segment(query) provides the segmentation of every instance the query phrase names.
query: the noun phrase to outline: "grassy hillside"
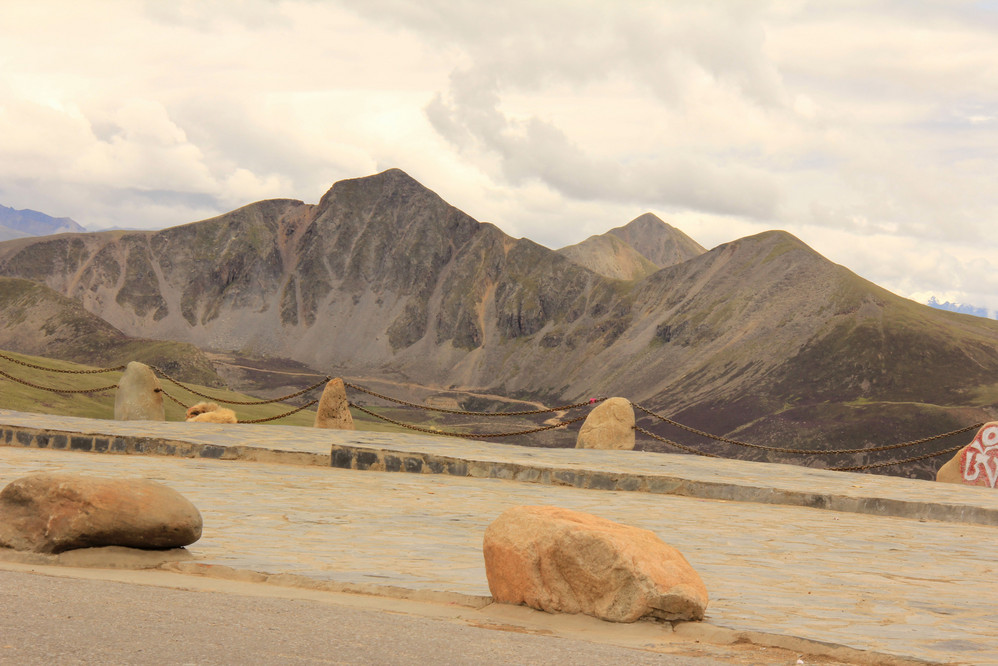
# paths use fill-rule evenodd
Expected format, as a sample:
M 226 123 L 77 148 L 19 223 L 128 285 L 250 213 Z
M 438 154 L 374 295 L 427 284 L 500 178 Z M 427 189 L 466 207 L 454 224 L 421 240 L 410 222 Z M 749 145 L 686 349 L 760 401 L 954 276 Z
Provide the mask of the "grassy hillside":
M 102 419 L 114 419 L 115 387 L 102 392 L 81 394 L 61 393 L 31 387 L 0 375 L 0 408 L 18 411 Z M 46 388 L 75 390 L 116 386 L 121 377 L 121 371 L 96 374 L 66 374 L 30 368 L 0 358 L 0 371 L 25 382 Z M 233 406 L 240 421 L 271 417 L 293 409 L 292 405 L 277 403 L 257 406 Z M 2 351 L 5 356 L 24 362 L 58 370 L 89 370 L 94 368 L 69 362 Z M 398 432 L 402 429 L 372 418 L 355 410 L 353 416 L 358 430 Z M 190 385 L 197 391 L 220 399 L 243 401 L 260 399 L 223 388 Z M 270 423 L 277 425 L 290 425 L 312 427 L 315 417 L 314 407 Z M 180 387 L 161 378 L 164 391 L 188 405 L 203 400 Z M 165 399 L 166 421 L 184 421 L 185 410 L 171 400 Z M 308 400 L 319 398 L 321 387 L 308 396 Z
M 210 386 L 223 386 L 211 363 L 202 351 L 189 343 L 129 337 L 100 318 L 86 310 L 80 302 L 57 293 L 42 284 L 24 279 L 0 277 L 0 348 L 102 367 L 114 367 L 134 360 L 160 367 L 172 376 L 182 380 Z

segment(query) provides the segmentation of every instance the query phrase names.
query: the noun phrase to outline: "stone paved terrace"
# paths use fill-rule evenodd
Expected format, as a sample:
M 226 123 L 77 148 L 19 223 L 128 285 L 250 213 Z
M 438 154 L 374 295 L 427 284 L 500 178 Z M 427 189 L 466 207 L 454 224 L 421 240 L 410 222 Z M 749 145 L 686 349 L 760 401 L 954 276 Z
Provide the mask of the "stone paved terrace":
M 647 452 L 535 448 L 453 438 L 402 433 L 326 430 L 287 426 L 102 420 L 23 413 L 0 409 L 0 445 L 117 453 L 130 453 L 328 466 L 385 471 L 414 472 L 501 479 L 602 490 L 622 490 L 745 502 L 783 504 L 886 516 L 998 525 L 998 494 L 990 490 L 877 475 L 838 472 L 787 465 Z
M 939 662 L 998 663 L 998 632 L 993 611 L 998 581 L 998 494 L 984 489 L 765 464 L 647 453 L 534 449 L 443 438 L 270 426 L 99 421 L 0 411 L 0 486 L 28 472 L 64 470 L 106 475 L 129 474 L 160 480 L 188 496 L 205 515 L 205 536 L 189 549 L 197 563 L 346 584 L 371 584 L 483 597 L 488 593 L 480 547 L 485 528 L 503 509 L 520 504 L 555 504 L 650 529 L 684 553 L 701 574 L 712 596 L 706 621 L 718 626 L 802 637 L 880 653 Z M 338 452 L 340 466 L 399 469 L 385 472 L 332 467 Z M 131 451 L 171 455 L 98 455 L 94 449 L 109 453 Z M 520 477 L 529 483 L 493 477 Z

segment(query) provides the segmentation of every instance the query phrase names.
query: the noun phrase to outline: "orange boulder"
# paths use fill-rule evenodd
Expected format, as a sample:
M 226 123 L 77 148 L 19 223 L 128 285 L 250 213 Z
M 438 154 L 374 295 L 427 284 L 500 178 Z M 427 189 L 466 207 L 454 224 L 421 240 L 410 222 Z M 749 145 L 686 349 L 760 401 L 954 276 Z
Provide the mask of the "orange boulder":
M 650 531 L 617 523 L 592 515 L 551 506 L 521 506 L 504 511 L 486 530 L 483 546 L 488 583 L 494 599 L 499 602 L 525 605 L 548 612 L 580 613 L 615 622 L 631 622 L 647 616 L 670 620 L 701 620 L 708 603 L 708 593 L 700 577 L 679 551 L 666 544 Z

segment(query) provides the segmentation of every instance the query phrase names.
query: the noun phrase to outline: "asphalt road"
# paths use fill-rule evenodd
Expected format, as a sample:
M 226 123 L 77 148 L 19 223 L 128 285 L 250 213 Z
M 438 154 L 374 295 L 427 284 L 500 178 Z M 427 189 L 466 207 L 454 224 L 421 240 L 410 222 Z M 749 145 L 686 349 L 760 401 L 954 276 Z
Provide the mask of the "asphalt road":
M 799 661 L 797 653 L 748 645 L 722 646 L 687 642 L 654 646 L 652 651 L 558 636 L 544 629 L 532 630 L 507 625 L 470 622 L 437 610 L 429 612 L 445 617 L 429 617 L 391 609 L 391 600 L 384 601 L 382 607 L 360 608 L 330 600 L 301 599 L 162 587 L 110 581 L 57 577 L 20 571 L 0 570 L 0 663 L 21 664 L 547 664 L 673 664 L 677 665 L 839 663 L 822 659 Z

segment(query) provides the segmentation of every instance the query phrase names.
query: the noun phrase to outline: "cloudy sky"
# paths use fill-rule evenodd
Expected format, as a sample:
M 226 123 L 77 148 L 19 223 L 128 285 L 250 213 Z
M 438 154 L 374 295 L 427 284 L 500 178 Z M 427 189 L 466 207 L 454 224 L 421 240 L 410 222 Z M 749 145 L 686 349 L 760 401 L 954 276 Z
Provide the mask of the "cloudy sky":
M 315 203 L 334 181 L 399 167 L 475 218 L 557 249 L 652 211 L 707 247 L 769 229 L 787 229 L 829 258 L 904 296 L 998 308 L 998 0 L 679 1 L 605 0 L 91 0 L 3 0 L 0 4 L 0 204 L 71 217 L 88 227 L 158 228 L 202 219 L 263 198 L 289 197 Z

